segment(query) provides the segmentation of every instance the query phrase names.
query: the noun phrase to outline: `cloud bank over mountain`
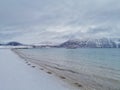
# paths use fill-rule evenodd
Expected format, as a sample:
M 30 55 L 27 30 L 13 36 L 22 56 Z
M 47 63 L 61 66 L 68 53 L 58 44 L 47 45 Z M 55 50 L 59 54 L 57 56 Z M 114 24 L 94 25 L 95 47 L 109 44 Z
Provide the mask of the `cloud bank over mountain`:
M 3 0 L 5 1 L 0 1 L 0 41 L 11 41 L 11 40 L 15 41 L 19 41 L 25 43 L 35 43 L 39 42 L 48 41 L 60 42 L 68 39 L 75 38 L 85 38 L 92 37 L 90 38 L 97 37 L 106 37 L 115 38 L 120 37 L 120 1 L 118 0 L 34 0 L 36 1 L 30 0 Z

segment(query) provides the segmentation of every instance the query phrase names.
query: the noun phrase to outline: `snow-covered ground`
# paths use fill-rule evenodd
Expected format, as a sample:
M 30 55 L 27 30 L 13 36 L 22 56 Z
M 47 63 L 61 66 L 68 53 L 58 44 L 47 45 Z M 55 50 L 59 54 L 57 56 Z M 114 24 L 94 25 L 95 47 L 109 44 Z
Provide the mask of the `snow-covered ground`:
M 28 63 L 26 63 L 20 58 L 16 55 L 9 49 L 0 49 L 0 90 L 70 90 L 66 84 L 64 84 L 58 79 L 51 75 L 50 75 L 47 73 L 43 71 L 40 71 L 40 69 L 36 67 L 34 68 L 29 65 L 26 64 Z

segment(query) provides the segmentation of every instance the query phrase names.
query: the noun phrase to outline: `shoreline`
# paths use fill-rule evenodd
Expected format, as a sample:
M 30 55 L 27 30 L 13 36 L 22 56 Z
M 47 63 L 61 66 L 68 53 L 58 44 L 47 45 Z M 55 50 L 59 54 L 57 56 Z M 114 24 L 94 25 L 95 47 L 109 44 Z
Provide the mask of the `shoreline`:
M 63 82 L 67 83 L 72 87 L 76 89 L 74 90 L 104 90 L 102 89 L 107 90 L 119 90 L 120 87 L 119 86 L 119 83 L 117 83 L 118 81 L 113 80 L 108 78 L 100 77 L 93 75 L 93 76 L 82 73 L 77 72 L 68 68 L 62 66 L 58 64 L 44 61 L 36 60 L 35 58 L 31 58 L 28 56 L 24 55 L 24 53 L 20 52 L 19 49 L 13 49 L 13 51 L 27 62 L 29 62 L 33 63 L 39 67 L 41 67 L 49 71 L 46 73 L 50 74 L 54 74 L 57 77 L 61 79 Z M 115 86 L 117 86 L 116 88 L 113 84 L 112 86 L 113 83 L 118 84 L 118 85 Z M 112 80 L 112 83 L 108 83 L 111 81 Z

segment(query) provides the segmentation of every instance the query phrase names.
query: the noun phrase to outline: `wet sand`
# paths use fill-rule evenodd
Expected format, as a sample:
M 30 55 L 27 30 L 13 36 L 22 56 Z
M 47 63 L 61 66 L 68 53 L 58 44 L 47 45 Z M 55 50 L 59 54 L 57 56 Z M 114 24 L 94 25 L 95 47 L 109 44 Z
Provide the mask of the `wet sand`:
M 85 73 L 76 71 L 76 70 L 69 68 L 54 62 L 54 63 L 49 61 L 37 60 L 39 59 L 32 58 L 28 56 L 16 49 L 13 50 L 13 51 L 22 58 L 27 62 L 25 63 L 31 62 L 29 63 L 34 63 L 36 66 L 32 66 L 34 69 L 37 65 L 38 68 L 39 66 L 40 70 L 45 70 L 46 72 L 47 73 L 51 75 L 55 75 L 56 77 L 60 79 L 64 82 L 69 84 L 71 87 L 72 88 L 73 86 L 74 90 L 120 90 L 120 81 L 118 80 L 117 80 L 110 78 L 102 77 L 98 76 Z

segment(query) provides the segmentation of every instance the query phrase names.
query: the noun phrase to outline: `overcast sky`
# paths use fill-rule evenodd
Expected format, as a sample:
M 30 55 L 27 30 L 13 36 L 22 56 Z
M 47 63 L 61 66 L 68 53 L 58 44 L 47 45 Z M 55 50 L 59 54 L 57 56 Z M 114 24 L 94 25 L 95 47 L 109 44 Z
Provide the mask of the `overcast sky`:
M 120 37 L 120 0 L 0 0 L 0 42 L 11 41 L 19 41 L 25 43 L 37 43 L 45 41 L 62 41 L 73 38 L 85 38 L 92 37 L 90 38 L 97 37 L 108 37 L 115 38 Z

